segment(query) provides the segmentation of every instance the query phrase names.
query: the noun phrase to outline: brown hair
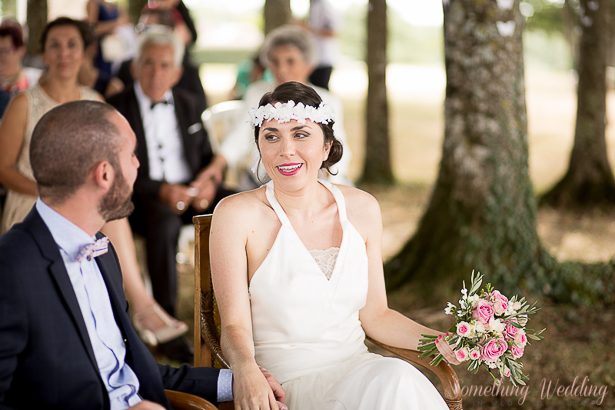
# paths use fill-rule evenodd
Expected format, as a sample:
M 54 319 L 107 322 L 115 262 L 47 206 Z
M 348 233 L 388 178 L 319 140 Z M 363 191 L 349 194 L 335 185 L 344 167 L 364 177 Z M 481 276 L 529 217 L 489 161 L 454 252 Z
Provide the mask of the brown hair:
M 290 81 L 279 85 L 271 92 L 264 94 L 259 103 L 259 107 L 278 102 L 285 103 L 292 100 L 296 103 L 302 103 L 307 106 L 319 107 L 322 100 L 316 91 L 311 87 L 298 82 Z M 323 132 L 325 144 L 332 144 L 327 158 L 320 167 L 325 169 L 331 174 L 330 167 L 339 162 L 343 154 L 343 147 L 340 141 L 335 138 L 333 128 L 334 120 L 326 124 L 318 123 Z M 258 147 L 258 138 L 261 127 L 256 126 L 254 130 L 255 141 Z
M 12 41 L 13 45 L 16 49 L 21 47 L 24 45 L 24 41 L 23 30 L 20 24 L 17 21 L 10 20 L 4 21 L 0 25 L 0 37 L 10 36 Z
M 40 119 L 33 131 L 30 148 L 30 159 L 33 172 L 41 197 L 47 197 L 58 203 L 62 202 L 84 184 L 91 170 L 97 163 L 106 160 L 116 169 L 120 169 L 118 156 L 122 141 L 117 128 L 110 119 L 115 109 L 109 105 L 98 101 L 74 101 L 59 106 L 51 110 Z
M 91 32 L 91 28 L 89 27 L 88 23 L 67 17 L 58 17 L 58 18 L 48 23 L 43 30 L 43 31 L 39 40 L 40 51 L 43 52 L 45 51 L 45 44 L 49 34 L 50 30 L 55 27 L 66 26 L 71 26 L 75 27 L 78 31 L 82 40 L 84 50 L 91 44 L 93 40 Z

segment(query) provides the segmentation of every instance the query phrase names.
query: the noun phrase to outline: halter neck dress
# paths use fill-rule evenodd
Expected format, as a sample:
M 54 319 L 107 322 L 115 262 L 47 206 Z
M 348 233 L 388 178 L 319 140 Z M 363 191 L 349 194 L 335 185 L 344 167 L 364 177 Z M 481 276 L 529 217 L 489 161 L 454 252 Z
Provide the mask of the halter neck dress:
M 271 250 L 253 276 L 249 288 L 256 362 L 271 372 L 282 385 L 288 395 L 285 402 L 291 410 L 308 410 L 339 409 L 366 410 L 385 409 L 448 410 L 446 404 L 430 381 L 414 367 L 400 359 L 384 357 L 368 352 L 364 342 L 365 336 L 359 318 L 359 311 L 366 303 L 368 286 L 367 257 L 364 239 L 347 218 L 344 197 L 338 188 L 326 181 L 318 181 L 329 190 L 335 199 L 343 233 L 341 245 L 329 280 L 294 230 L 287 216 L 275 197 L 271 180 L 266 187 L 266 197 L 282 223 Z

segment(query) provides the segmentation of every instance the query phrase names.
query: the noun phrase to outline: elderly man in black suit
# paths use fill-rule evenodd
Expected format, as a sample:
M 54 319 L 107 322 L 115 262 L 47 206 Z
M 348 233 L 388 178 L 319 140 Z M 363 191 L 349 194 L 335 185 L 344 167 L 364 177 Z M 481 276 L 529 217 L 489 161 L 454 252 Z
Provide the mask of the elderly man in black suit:
M 152 284 L 154 298 L 170 315 L 175 315 L 176 295 L 176 258 L 178 237 L 182 224 L 192 224 L 191 217 L 196 214 L 210 212 L 218 201 L 232 192 L 222 189 L 219 173 L 211 172 L 211 165 L 219 160 L 212 151 L 211 145 L 201 120 L 201 111 L 192 95 L 180 89 L 173 88 L 181 75 L 181 64 L 184 48 L 179 39 L 170 33 L 146 32 L 139 37 L 136 54 L 132 69 L 135 82 L 133 86 L 110 98 L 108 102 L 126 117 L 136 135 L 137 141 L 137 157 L 141 163 L 134 189 L 135 211 L 129 220 L 134 231 L 145 236 L 148 268 Z M 167 356 L 178 356 L 169 349 L 182 349 L 180 345 L 161 346 Z
M 40 197 L 25 220 L 0 237 L 0 409 L 171 409 L 163 389 L 172 389 L 198 395 L 214 402 L 231 399 L 232 371 L 212 368 L 170 367 L 157 364 L 131 325 L 118 258 L 109 240 L 97 231 L 107 222 L 128 216 L 132 210 L 131 194 L 139 163 L 135 156 L 136 138 L 126 120 L 108 104 L 91 101 L 78 101 L 56 107 L 43 117 L 33 132 L 30 155 Z M 284 401 L 284 392 L 268 373 L 264 372 L 280 401 Z

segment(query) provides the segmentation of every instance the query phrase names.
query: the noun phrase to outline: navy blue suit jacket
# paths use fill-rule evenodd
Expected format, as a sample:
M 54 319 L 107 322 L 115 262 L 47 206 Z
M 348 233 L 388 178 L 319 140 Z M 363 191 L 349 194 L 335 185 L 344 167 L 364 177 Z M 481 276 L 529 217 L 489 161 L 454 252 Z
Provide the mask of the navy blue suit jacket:
M 25 220 L 0 237 L 0 409 L 61 409 L 66 410 L 109 409 L 108 394 L 101 378 L 78 302 L 59 250 L 48 228 L 34 207 Z M 183 366 L 178 369 L 157 364 L 132 327 L 123 288 L 119 263 L 115 252 L 111 246 L 110 251 L 96 259 L 106 285 L 115 319 L 126 343 L 126 361 L 135 372 L 140 382 L 139 396 L 170 408 L 163 389 L 171 389 L 198 395 L 212 402 L 216 401 L 218 369 Z

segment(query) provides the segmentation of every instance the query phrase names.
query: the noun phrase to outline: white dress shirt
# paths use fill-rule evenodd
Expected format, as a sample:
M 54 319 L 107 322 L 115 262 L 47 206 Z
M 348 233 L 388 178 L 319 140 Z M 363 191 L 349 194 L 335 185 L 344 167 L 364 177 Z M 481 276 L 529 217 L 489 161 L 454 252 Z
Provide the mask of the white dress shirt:
M 152 108 L 152 100 L 145 95 L 139 83 L 134 82 L 135 92 L 139 105 L 146 141 L 149 164 L 149 178 L 158 181 L 165 181 L 172 184 L 191 182 L 192 174 L 185 157 L 183 144 L 175 112 L 173 98 L 171 91 L 167 91 L 163 98 L 164 103 L 157 103 Z

